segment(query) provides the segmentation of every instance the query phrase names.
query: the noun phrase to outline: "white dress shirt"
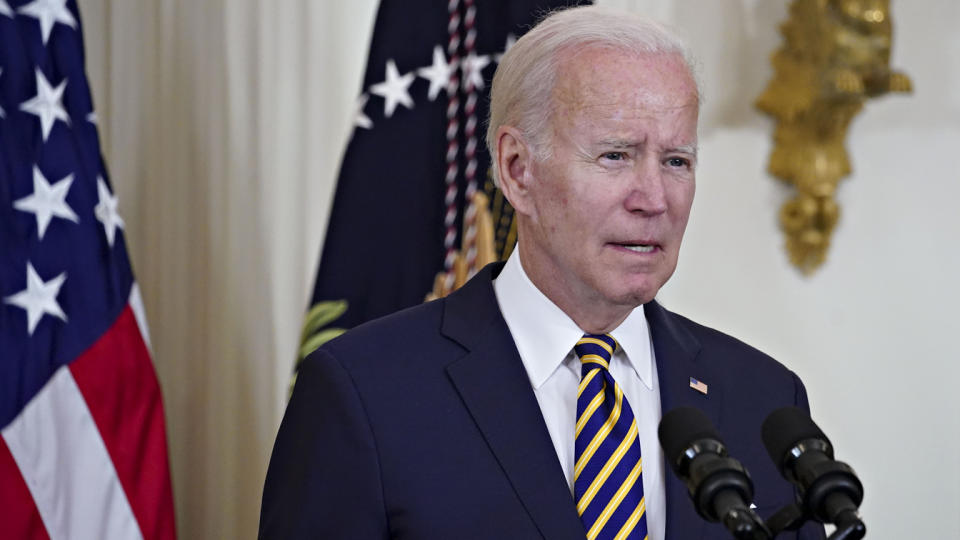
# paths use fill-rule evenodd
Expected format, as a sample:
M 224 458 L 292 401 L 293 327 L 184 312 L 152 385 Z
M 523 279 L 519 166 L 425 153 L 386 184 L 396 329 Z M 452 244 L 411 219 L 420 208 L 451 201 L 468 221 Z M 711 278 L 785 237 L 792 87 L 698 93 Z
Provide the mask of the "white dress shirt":
M 578 386 L 580 381 L 581 363 L 572 348 L 585 332 L 532 283 L 519 262 L 519 250 L 515 250 L 494 282 L 494 288 L 500 309 L 511 333 L 529 378 L 570 489 L 573 494 L 574 446 Z M 657 429 L 661 416 L 660 394 L 653 349 L 649 330 L 642 305 L 634 310 L 611 334 L 620 346 L 614 353 L 609 370 L 632 408 L 637 422 L 643 462 L 642 475 L 649 540 L 663 540 L 665 527 L 665 495 L 664 462 L 657 435 Z

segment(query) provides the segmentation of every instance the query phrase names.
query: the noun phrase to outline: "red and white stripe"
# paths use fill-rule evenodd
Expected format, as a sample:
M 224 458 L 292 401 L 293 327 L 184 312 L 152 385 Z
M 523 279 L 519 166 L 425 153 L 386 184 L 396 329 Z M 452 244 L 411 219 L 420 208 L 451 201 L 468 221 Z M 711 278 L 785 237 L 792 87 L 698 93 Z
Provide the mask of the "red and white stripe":
M 461 68 L 459 52 L 460 44 L 460 0 L 448 0 L 448 38 L 447 51 L 448 61 L 453 67 L 447 86 L 448 103 L 446 110 L 447 125 L 446 134 L 447 143 L 445 185 L 444 243 L 445 255 L 444 264 L 446 287 L 448 291 L 452 288 L 454 281 L 453 267 L 456 254 L 456 232 L 457 206 L 456 201 L 458 192 L 457 179 L 459 171 L 458 157 L 459 151 L 458 135 L 460 130 L 458 115 L 460 106 L 459 93 L 459 77 L 457 73 Z
M 31 539 L 174 539 L 175 533 L 161 395 L 147 346 L 147 333 L 139 291 L 134 286 L 127 307 L 100 339 L 68 366 L 61 367 L 15 420 L 0 432 L 0 477 L 19 479 L 0 484 L 0 536 Z
M 466 121 L 465 129 L 466 141 L 465 156 L 467 161 L 465 175 L 467 182 L 467 189 L 465 195 L 464 235 L 463 246 L 466 262 L 471 274 L 475 273 L 476 259 L 476 208 L 473 202 L 473 198 L 477 191 L 477 184 L 476 173 L 478 165 L 476 155 L 478 141 L 476 134 L 477 120 L 476 105 L 479 98 L 479 92 L 473 83 L 471 74 L 464 70 L 466 97 L 465 109 Z M 465 57 L 470 58 L 475 57 L 476 47 L 476 29 L 475 24 L 476 8 L 474 0 L 465 0 L 466 12 L 464 23 L 466 30 L 466 36 L 464 41 Z M 471 69 L 478 69 L 478 66 L 471 66 Z

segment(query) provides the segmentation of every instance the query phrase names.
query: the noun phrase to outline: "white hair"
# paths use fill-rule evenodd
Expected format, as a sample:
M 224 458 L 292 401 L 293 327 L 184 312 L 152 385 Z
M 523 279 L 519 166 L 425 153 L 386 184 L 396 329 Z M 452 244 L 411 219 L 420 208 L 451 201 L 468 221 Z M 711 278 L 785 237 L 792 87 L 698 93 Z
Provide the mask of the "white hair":
M 503 125 L 515 126 L 531 146 L 537 159 L 542 161 L 550 156 L 548 135 L 552 112 L 551 101 L 562 53 L 574 49 L 579 50 L 592 46 L 609 47 L 637 54 L 675 54 L 682 57 L 699 91 L 692 56 L 684 43 L 671 30 L 647 17 L 591 5 L 553 11 L 523 36 L 504 54 L 493 78 L 486 141 L 492 160 L 495 185 L 499 186 L 498 155 L 496 132 Z

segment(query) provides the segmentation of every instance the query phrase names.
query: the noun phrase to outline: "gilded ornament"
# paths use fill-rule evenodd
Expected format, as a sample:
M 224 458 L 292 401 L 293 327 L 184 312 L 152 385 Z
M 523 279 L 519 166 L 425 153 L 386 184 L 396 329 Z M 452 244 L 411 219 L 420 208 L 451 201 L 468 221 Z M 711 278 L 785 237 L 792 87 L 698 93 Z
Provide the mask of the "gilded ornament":
M 785 44 L 772 55 L 774 76 L 756 103 L 757 107 L 777 119 L 768 171 L 796 188 L 794 196 L 781 207 L 780 220 L 791 262 L 805 274 L 811 273 L 825 261 L 832 233 L 841 214 L 834 195 L 839 181 L 852 171 L 844 143 L 849 126 L 867 99 L 891 92 L 911 92 L 911 81 L 905 74 L 890 69 L 890 55 L 892 39 L 889 0 L 794 0 L 790 7 L 790 17 L 780 26 Z

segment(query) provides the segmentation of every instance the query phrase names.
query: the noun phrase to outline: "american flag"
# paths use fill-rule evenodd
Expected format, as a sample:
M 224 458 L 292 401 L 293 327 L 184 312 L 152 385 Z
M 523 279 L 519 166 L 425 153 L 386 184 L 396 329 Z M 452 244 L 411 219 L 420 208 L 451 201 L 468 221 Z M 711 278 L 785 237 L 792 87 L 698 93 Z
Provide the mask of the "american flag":
M 175 538 L 174 521 L 161 396 L 149 352 L 149 339 L 142 305 L 124 243 L 123 224 L 101 155 L 92 98 L 84 72 L 84 51 L 79 14 L 75 0 L 0 0 L 0 301 L 0 538 L 92 539 Z
M 701 381 L 693 377 L 690 377 L 690 388 L 691 388 L 701 393 L 706 395 L 708 392 L 708 385 Z

